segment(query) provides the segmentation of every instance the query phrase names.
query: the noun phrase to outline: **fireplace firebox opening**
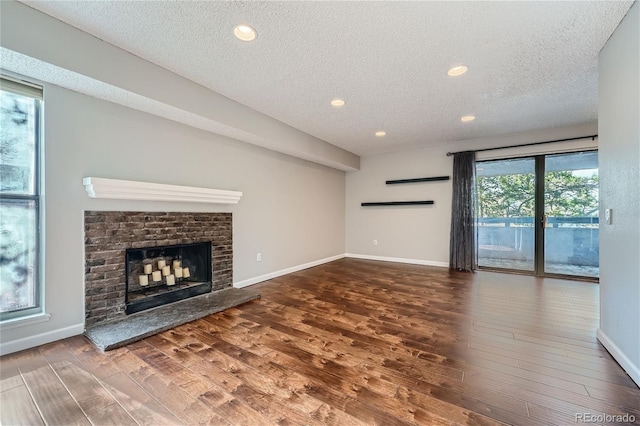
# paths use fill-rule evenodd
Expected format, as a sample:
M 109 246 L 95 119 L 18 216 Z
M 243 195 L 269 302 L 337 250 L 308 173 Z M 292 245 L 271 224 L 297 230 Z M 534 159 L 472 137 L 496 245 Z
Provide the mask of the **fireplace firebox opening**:
M 125 280 L 126 284 L 125 313 L 130 314 L 187 298 L 210 292 L 212 288 L 211 254 L 212 250 L 211 242 L 129 249 L 125 253 Z

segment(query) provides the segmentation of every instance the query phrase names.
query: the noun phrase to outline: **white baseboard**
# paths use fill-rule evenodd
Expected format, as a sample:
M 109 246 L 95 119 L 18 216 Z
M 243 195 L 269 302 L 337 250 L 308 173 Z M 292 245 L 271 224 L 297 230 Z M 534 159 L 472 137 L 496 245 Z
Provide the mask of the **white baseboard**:
M 234 283 L 232 287 L 238 288 L 242 288 L 248 286 L 271 279 L 284 275 L 330 262 L 340 259 L 344 258 L 345 256 L 343 253 L 338 255 L 315 261 L 295 266 L 277 271 L 252 278 Z
M 381 261 L 402 263 L 422 265 L 431 266 L 444 267 L 448 268 L 449 264 L 446 262 L 430 261 L 426 260 L 414 259 L 401 258 L 378 256 L 347 253 L 346 252 L 345 257 L 349 258 L 353 258 L 371 260 Z
M 41 345 L 81 334 L 84 332 L 84 323 L 82 323 L 32 336 L 30 336 L 6 342 L 0 343 L 0 355 L 4 355 L 35 347 Z
M 640 387 L 640 366 L 634 364 L 618 346 L 606 335 L 599 327 L 596 331 L 597 338 L 612 356 L 631 378 Z

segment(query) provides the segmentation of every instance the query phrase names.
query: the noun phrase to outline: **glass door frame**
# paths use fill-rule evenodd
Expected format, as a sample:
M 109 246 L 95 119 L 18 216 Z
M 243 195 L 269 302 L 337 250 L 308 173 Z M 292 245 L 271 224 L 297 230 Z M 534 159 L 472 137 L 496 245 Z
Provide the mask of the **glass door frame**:
M 548 276 L 545 272 L 545 230 L 546 226 L 545 203 L 545 155 L 534 155 L 535 163 L 535 200 L 534 233 L 534 276 Z
M 582 150 L 562 152 L 519 156 L 504 158 L 504 160 L 525 159 L 534 159 L 535 163 L 535 174 L 534 178 L 535 182 L 534 193 L 535 198 L 534 227 L 534 265 L 533 276 L 540 277 L 558 278 L 592 282 L 599 282 L 599 277 L 562 274 L 549 272 L 545 272 L 545 248 L 546 226 L 545 202 L 546 180 L 546 157 L 555 155 L 584 153 L 593 152 L 598 152 L 597 148 Z M 485 270 L 490 270 L 530 275 L 532 271 L 486 266 L 480 266 L 478 263 L 478 269 Z M 478 255 L 478 240 L 476 237 L 476 259 Z M 477 161 L 476 164 L 482 163 L 484 161 Z M 497 161 L 495 160 L 484 160 L 487 161 Z

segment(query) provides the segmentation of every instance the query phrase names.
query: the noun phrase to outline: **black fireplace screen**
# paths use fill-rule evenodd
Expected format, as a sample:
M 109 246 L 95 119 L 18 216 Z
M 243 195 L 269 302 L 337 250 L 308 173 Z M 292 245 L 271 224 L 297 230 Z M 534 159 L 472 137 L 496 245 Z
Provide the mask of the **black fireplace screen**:
M 129 314 L 211 291 L 212 272 L 211 267 L 211 242 L 203 243 L 134 249 L 126 249 L 126 313 Z

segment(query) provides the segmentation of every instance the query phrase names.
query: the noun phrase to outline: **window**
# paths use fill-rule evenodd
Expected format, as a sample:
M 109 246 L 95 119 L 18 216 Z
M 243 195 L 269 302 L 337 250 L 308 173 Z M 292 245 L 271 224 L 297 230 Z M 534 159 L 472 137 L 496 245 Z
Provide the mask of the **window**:
M 0 320 L 12 319 L 41 312 L 41 292 L 39 276 L 40 209 L 39 154 L 42 89 L 21 83 L 3 76 L 0 80 Z

